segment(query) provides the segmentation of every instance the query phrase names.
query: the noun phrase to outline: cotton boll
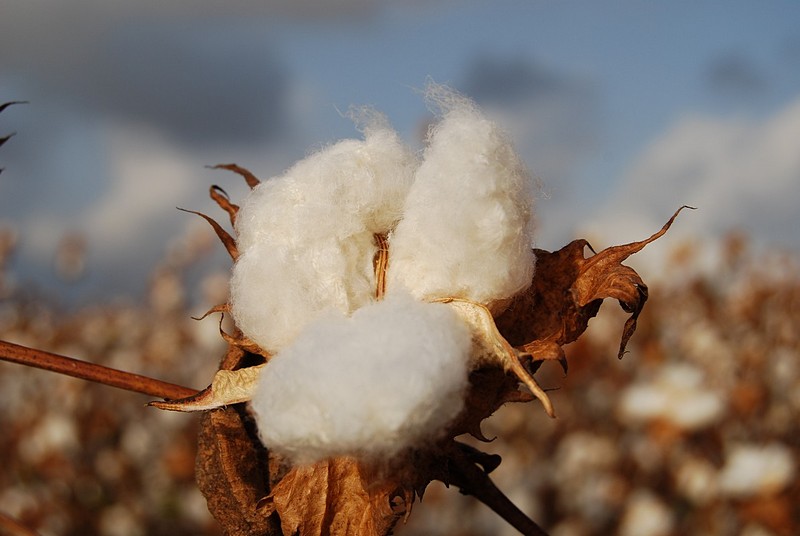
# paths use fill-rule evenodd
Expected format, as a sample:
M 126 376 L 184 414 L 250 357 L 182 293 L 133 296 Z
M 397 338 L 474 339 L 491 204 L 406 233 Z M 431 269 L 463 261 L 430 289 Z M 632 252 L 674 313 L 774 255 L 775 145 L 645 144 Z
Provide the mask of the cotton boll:
M 466 387 L 471 343 L 470 331 L 447 305 L 417 302 L 404 294 L 362 307 L 350 317 L 331 312 L 310 324 L 293 343 L 275 356 L 264 369 L 250 407 L 256 419 L 260 436 L 265 445 L 299 463 L 306 463 L 332 456 L 349 455 L 370 458 L 390 456 L 405 448 L 436 437 L 461 411 Z
M 237 325 L 245 335 L 270 352 L 276 352 L 291 341 L 306 324 L 329 308 L 349 313 L 373 300 L 375 286 L 372 263 L 377 248 L 374 233 L 387 233 L 400 216 L 416 163 L 416 158 L 387 125 L 383 116 L 371 113 L 366 123 L 364 140 L 345 140 L 328 147 L 295 164 L 285 175 L 260 183 L 246 198 L 237 216 L 237 245 L 240 255 L 234 267 L 231 282 L 231 311 Z
M 418 299 L 457 297 L 488 304 L 516 295 L 531 283 L 535 260 L 531 247 L 530 226 L 533 188 L 531 178 L 508 140 L 496 125 L 485 117 L 472 102 L 435 86 L 433 90 L 439 102 L 446 110 L 441 122 L 431 131 L 427 148 L 406 201 L 403 218 L 391 237 L 389 288 L 407 287 Z
M 266 240 L 288 243 L 332 237 L 344 238 L 359 232 L 379 233 L 388 231 L 400 217 L 406 195 L 412 181 L 417 162 L 415 155 L 386 124 L 385 117 L 373 112 L 364 128 L 365 140 L 342 140 L 298 162 L 283 175 L 263 182 L 254 189 L 243 203 L 237 217 L 237 243 L 240 252 Z
M 254 246 L 241 255 L 234 267 L 230 285 L 233 318 L 238 328 L 263 349 L 274 352 L 286 346 L 298 335 L 307 323 L 329 309 L 345 312 L 352 311 L 373 301 L 375 289 L 372 260 L 375 249 L 373 236 L 369 233 L 362 233 L 343 241 L 333 240 L 314 243 L 307 248 L 293 248 L 282 244 L 270 248 Z

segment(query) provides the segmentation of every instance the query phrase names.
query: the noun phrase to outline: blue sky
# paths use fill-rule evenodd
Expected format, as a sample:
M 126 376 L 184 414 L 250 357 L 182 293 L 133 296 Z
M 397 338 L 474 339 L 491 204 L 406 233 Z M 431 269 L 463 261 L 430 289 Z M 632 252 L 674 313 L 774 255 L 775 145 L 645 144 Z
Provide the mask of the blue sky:
M 351 105 L 370 104 L 383 111 L 411 144 L 419 144 L 429 114 L 419 92 L 429 77 L 472 96 L 509 130 L 523 156 L 549 196 L 539 201 L 539 245 L 552 250 L 578 233 L 592 233 L 610 241 L 635 239 L 650 233 L 681 203 L 697 204 L 702 209 L 680 221 L 685 236 L 715 238 L 732 228 L 744 228 L 758 243 L 800 250 L 800 224 L 795 211 L 800 195 L 800 89 L 800 2 L 613 2 L 593 1 L 395 2 L 388 0 L 295 1 L 193 1 L 9 0 L 0 9 L 0 100 L 30 100 L 0 115 L 0 133 L 18 132 L 0 151 L 0 224 L 17 229 L 20 247 L 13 267 L 37 284 L 48 286 L 51 261 L 65 232 L 85 235 L 89 251 L 87 278 L 71 287 L 88 297 L 142 289 L 155 262 L 193 224 L 175 205 L 214 212 L 205 194 L 210 183 L 221 183 L 235 197 L 245 193 L 231 177 L 202 168 L 207 164 L 235 161 L 266 177 L 279 173 L 315 146 L 358 134 L 341 114 Z

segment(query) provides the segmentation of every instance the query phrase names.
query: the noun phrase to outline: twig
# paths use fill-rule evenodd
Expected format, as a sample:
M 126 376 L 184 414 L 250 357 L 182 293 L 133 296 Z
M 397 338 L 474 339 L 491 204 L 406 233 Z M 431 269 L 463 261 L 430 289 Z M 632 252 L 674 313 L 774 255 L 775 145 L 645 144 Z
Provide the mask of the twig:
M 546 532 L 523 512 L 500 490 L 496 486 L 485 471 L 470 459 L 462 449 L 452 449 L 452 454 L 449 460 L 451 482 L 461 489 L 462 493 L 472 495 L 486 505 L 525 536 L 549 536 Z
M 8 361 L 47 370 L 74 377 L 160 398 L 171 399 L 179 399 L 197 394 L 196 390 L 132 373 L 120 371 L 109 367 L 26 347 L 0 340 L 0 360 Z

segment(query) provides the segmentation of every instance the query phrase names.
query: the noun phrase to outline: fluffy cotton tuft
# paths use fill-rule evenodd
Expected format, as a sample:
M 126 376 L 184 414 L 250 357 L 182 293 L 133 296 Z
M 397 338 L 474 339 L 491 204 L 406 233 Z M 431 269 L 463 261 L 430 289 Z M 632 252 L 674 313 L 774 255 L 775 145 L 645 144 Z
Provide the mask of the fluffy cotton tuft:
M 468 328 L 447 305 L 419 302 L 406 295 L 396 295 L 357 310 L 350 318 L 334 311 L 312 322 L 293 343 L 275 356 L 264 369 L 250 407 L 255 416 L 262 443 L 301 464 L 333 456 L 385 457 L 425 440 L 434 438 L 461 412 L 467 380 L 471 338 Z
M 289 344 L 305 325 L 328 308 L 349 313 L 373 300 L 375 286 L 372 262 L 376 249 L 373 233 L 387 233 L 401 216 L 403 204 L 417 164 L 416 157 L 401 141 L 382 115 L 372 112 L 362 112 L 365 139 L 340 141 L 298 162 L 282 176 L 262 182 L 247 197 L 237 216 L 237 245 L 240 255 L 234 267 L 231 282 L 231 309 L 235 322 L 245 335 L 266 350 L 274 352 Z
M 389 291 L 403 286 L 419 299 L 454 297 L 469 299 L 488 305 L 513 296 L 528 286 L 532 280 L 535 263 L 530 228 L 533 189 L 531 177 L 507 138 L 497 125 L 485 117 L 472 102 L 439 86 L 431 86 L 428 96 L 444 110 L 443 118 L 429 133 L 428 145 L 405 204 L 403 217 L 390 239 Z

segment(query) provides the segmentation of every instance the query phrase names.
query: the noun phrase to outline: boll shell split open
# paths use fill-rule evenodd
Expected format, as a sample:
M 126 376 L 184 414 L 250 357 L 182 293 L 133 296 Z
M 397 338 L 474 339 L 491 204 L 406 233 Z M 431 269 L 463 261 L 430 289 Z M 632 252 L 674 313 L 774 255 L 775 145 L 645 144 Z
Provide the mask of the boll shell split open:
M 294 342 L 274 357 L 263 370 L 250 407 L 256 419 L 261 440 L 266 446 L 298 463 L 308 463 L 332 456 L 384 457 L 393 455 L 405 448 L 437 437 L 462 409 L 472 343 L 469 329 L 446 304 L 420 302 L 407 295 L 398 294 L 359 309 L 349 317 L 332 311 L 311 323 Z

